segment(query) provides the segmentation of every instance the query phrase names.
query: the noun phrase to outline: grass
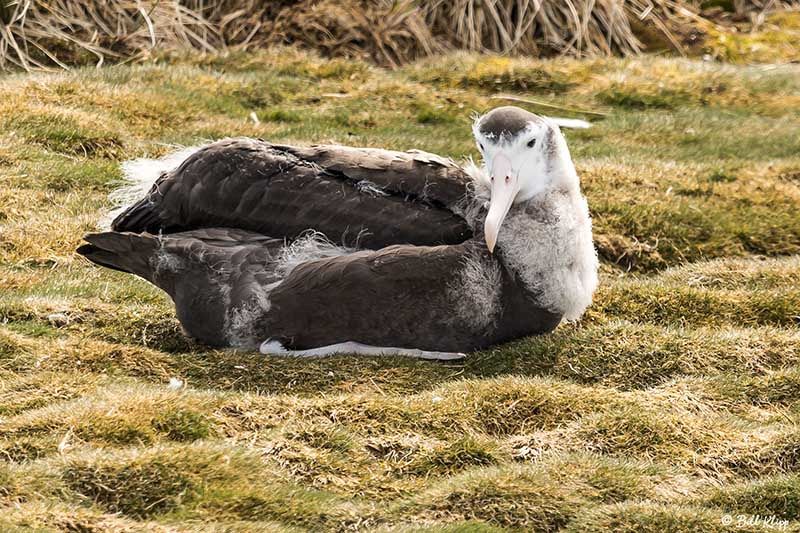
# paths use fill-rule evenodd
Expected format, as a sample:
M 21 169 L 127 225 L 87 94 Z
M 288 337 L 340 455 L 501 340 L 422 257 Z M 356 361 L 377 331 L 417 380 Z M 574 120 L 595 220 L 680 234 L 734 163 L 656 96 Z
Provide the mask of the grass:
M 751 517 L 788 521 L 784 530 L 799 530 L 797 469 L 800 464 L 800 137 L 798 66 L 760 67 L 671 58 L 529 60 L 458 54 L 388 72 L 351 60 L 326 61 L 288 48 L 181 59 L 155 64 L 8 76 L 0 80 L 0 525 L 3 531 L 437 531 L 771 531 L 775 528 Z M 585 318 L 543 337 L 523 339 L 478 353 L 459 363 L 339 356 L 318 360 L 289 360 L 196 345 L 182 336 L 170 302 L 154 288 L 129 276 L 92 267 L 75 256 L 74 248 L 108 206 L 107 194 L 120 183 L 118 162 L 228 135 L 256 136 L 286 143 L 335 143 L 435 151 L 458 159 L 477 155 L 469 129 L 472 114 L 499 104 L 497 91 L 556 105 L 591 109 L 606 114 L 589 130 L 565 132 L 591 206 L 602 263 L 602 286 Z M 726 526 L 725 515 L 752 519 Z M 182 379 L 184 388 L 169 389 L 170 378 Z
M 360 57 L 391 68 L 450 49 L 521 55 L 558 56 L 635 55 L 643 51 L 707 57 L 739 62 L 797 60 L 798 17 L 790 2 L 735 2 L 731 0 L 657 1 L 646 6 L 609 0 L 541 4 L 524 0 L 502 1 L 483 6 L 471 0 L 453 2 L 423 1 L 386 4 L 380 1 L 319 2 L 305 1 L 265 6 L 252 0 L 233 0 L 212 4 L 198 0 L 162 1 L 142 13 L 139 3 L 123 1 L 76 6 L 73 1 L 11 0 L 0 3 L 0 70 L 47 68 L 149 60 L 158 54 L 187 52 L 206 53 L 233 47 L 243 51 L 290 43 L 333 57 Z M 549 84 L 549 75 L 534 71 L 527 77 L 511 71 L 499 77 L 521 90 Z M 470 79 L 489 87 L 497 81 L 470 75 Z M 331 72 L 341 71 L 336 65 Z

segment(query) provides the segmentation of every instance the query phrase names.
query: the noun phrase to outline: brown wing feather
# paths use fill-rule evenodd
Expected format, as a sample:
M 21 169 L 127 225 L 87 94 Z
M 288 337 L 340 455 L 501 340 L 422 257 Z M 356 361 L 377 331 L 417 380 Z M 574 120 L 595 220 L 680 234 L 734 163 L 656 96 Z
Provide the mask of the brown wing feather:
M 120 215 L 111 225 L 115 231 L 166 233 L 215 226 L 240 228 L 280 238 L 292 239 L 310 228 L 322 232 L 333 241 L 375 250 L 393 244 L 431 245 L 461 243 L 472 235 L 470 227 L 454 206 L 470 192 L 469 177 L 455 165 L 433 155 L 333 147 L 296 148 L 276 145 L 253 139 L 227 139 L 210 145 L 192 155 L 177 169 L 160 177 L 146 197 Z M 365 187 L 365 181 L 378 187 Z
M 273 340 L 278 340 L 290 349 L 304 349 L 351 341 L 377 346 L 386 346 L 451 352 L 472 351 L 489 341 L 480 332 L 472 331 L 456 318 L 459 297 L 447 289 L 467 253 L 467 245 L 421 247 L 397 245 L 377 251 L 362 251 L 350 255 L 306 263 L 298 267 L 270 293 L 271 306 L 264 329 Z
M 370 148 L 356 148 L 337 146 L 320 145 L 309 147 L 279 146 L 283 149 L 302 159 L 314 162 L 323 168 L 343 174 L 356 181 L 365 180 L 391 191 L 415 197 L 439 205 L 451 208 L 459 203 L 464 197 L 469 187 L 470 180 L 461 167 L 450 160 L 437 155 L 417 150 L 406 152 L 402 152 Z

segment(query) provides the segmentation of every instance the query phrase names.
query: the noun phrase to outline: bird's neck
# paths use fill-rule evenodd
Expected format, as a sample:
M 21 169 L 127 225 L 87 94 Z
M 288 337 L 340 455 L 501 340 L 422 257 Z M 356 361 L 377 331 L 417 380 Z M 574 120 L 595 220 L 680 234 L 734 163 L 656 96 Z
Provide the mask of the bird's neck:
M 578 189 L 562 187 L 546 189 L 526 200 L 514 204 L 503 223 L 498 239 L 498 256 L 509 271 L 515 274 L 529 290 L 534 290 L 541 285 L 542 278 L 554 272 L 554 265 L 568 261 L 571 250 L 565 246 L 569 235 L 575 228 L 589 223 L 588 214 L 582 206 L 586 204 Z
M 589 304 L 597 283 L 598 262 L 592 239 L 592 231 L 587 202 L 578 187 L 553 189 L 522 204 L 513 206 L 503 224 L 496 248 L 497 256 L 505 268 L 517 282 L 533 306 L 558 314 L 568 320 L 577 319 Z

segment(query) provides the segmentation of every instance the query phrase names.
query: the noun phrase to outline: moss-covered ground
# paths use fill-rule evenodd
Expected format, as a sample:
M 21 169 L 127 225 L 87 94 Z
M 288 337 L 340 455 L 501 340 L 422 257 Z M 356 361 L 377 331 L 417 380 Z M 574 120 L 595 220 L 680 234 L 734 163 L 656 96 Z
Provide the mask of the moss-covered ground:
M 347 60 L 324 60 L 286 48 L 256 54 L 163 61 L 157 64 L 7 76 L 0 80 L 0 531 L 160 532 L 385 531 L 800 531 L 800 179 L 800 65 L 745 66 L 676 58 L 522 60 L 464 55 L 428 60 L 391 73 Z M 531 111 L 592 119 L 593 128 L 566 133 L 593 214 L 602 266 L 602 287 L 583 321 L 450 363 L 363 357 L 291 360 L 245 352 L 211 350 L 182 338 L 171 304 L 158 290 L 131 276 L 93 267 L 73 252 L 110 204 L 107 196 L 120 182 L 119 161 L 237 134 L 290 143 L 335 143 L 433 151 L 456 159 L 478 155 L 470 136 L 471 116 L 503 103 L 496 94 L 511 94 L 545 104 L 595 111 L 591 116 L 529 104 Z M 167 386 L 173 377 L 185 383 L 179 390 Z

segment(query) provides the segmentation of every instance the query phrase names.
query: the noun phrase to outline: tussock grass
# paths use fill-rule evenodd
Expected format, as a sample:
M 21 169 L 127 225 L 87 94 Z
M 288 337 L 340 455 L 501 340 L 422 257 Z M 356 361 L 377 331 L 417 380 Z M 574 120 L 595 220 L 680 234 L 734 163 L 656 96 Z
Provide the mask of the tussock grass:
M 709 32 L 708 50 L 713 57 L 725 61 L 739 62 L 748 61 L 762 61 L 769 62 L 774 61 L 778 58 L 785 59 L 798 56 L 797 38 L 800 27 L 797 10 L 784 13 L 773 14 L 770 18 L 770 25 L 762 29 L 741 34 L 722 32 L 718 30 Z M 777 26 L 781 31 L 775 31 Z
M 64 401 L 78 397 L 108 383 L 107 379 L 101 375 L 70 372 L 66 373 L 40 372 L 24 374 L 15 372 L 3 375 L 3 385 L 0 389 L 0 416 L 10 416 L 28 410 L 43 407 L 50 404 Z
M 571 532 L 584 532 L 615 531 L 628 533 L 639 532 L 664 532 L 702 531 L 712 533 L 732 531 L 733 526 L 735 531 L 752 532 L 764 532 L 773 530 L 775 526 L 770 524 L 751 524 L 744 522 L 740 525 L 734 520 L 735 526 L 726 524 L 723 518 L 727 515 L 718 511 L 690 506 L 628 502 L 600 507 L 588 512 L 570 524 L 565 530 Z
M 8 508 L 0 518 L 0 526 L 5 531 L 16 533 L 71 531 L 100 531 L 114 533 L 124 533 L 150 531 L 157 533 L 170 533 L 176 530 L 152 521 L 143 523 L 94 510 L 76 508 L 65 505 L 47 505 L 37 502 L 32 502 Z
M 760 375 L 753 376 L 741 375 L 724 375 L 711 378 L 701 378 L 700 388 L 710 397 L 716 398 L 731 405 L 744 407 L 779 406 L 785 408 L 793 408 L 798 400 L 796 394 L 799 384 L 798 368 L 794 365 L 786 369 L 767 371 Z
M 321 399 L 307 398 L 298 403 L 297 399 L 280 397 L 268 402 L 250 403 L 238 408 L 261 413 L 259 417 L 269 420 L 286 418 L 286 413 L 301 413 L 306 417 L 333 420 L 340 426 L 371 436 L 408 431 L 433 438 L 446 438 L 467 433 L 478 432 L 500 437 L 530 430 L 551 428 L 575 417 L 582 411 L 600 409 L 620 400 L 618 396 L 605 390 L 594 391 L 582 389 L 583 395 L 576 397 L 576 385 L 547 380 L 507 377 L 503 378 L 452 382 L 432 391 L 402 398 L 394 397 L 392 403 L 370 395 L 343 395 Z M 293 407 L 289 410 L 285 402 L 289 402 Z
M 558 331 L 547 337 L 522 341 L 500 350 L 488 350 L 485 356 L 486 364 L 493 364 L 497 372 L 507 372 L 554 375 L 586 384 L 595 383 L 615 386 L 622 389 L 638 389 L 656 385 L 680 375 L 714 375 L 720 373 L 742 375 L 759 375 L 768 371 L 796 365 L 800 356 L 797 333 L 792 329 L 767 328 L 726 328 L 659 326 L 649 323 L 641 324 L 613 320 L 608 323 Z
M 282 517 L 307 525 L 333 520 L 337 512 L 333 497 L 323 494 L 300 493 L 295 489 L 272 478 L 256 456 L 241 450 L 199 444 L 194 446 L 156 448 L 145 451 L 132 450 L 123 453 L 76 457 L 65 464 L 61 472 L 61 479 L 68 489 L 107 511 L 139 519 L 167 515 L 186 518 L 210 516 L 217 518 L 224 517 L 245 520 L 258 520 L 270 517 Z M 330 504 L 330 512 L 317 512 L 316 500 Z M 342 518 L 348 513 L 345 508 Z
M 794 472 L 800 464 L 800 434 L 793 419 L 789 418 L 793 425 L 788 427 L 774 424 L 770 426 L 749 431 L 747 438 L 724 447 L 720 447 L 720 452 L 713 462 L 720 467 L 747 477 L 756 477 L 764 475 L 775 475 L 787 472 Z
M 165 515 L 186 519 L 210 517 L 238 520 L 280 520 L 311 528 L 346 523 L 354 518 L 356 509 L 352 504 L 338 501 L 333 495 L 320 492 L 302 491 L 271 476 L 257 456 L 249 452 L 223 447 L 200 444 L 186 447 L 156 448 L 142 452 L 136 451 L 93 457 L 78 457 L 67 463 L 60 477 L 70 490 L 110 512 L 118 512 L 133 518 L 145 518 Z
M 485 522 L 476 520 L 470 520 L 466 521 L 461 521 L 449 524 L 423 525 L 416 524 L 414 525 L 409 524 L 376 529 L 375 531 L 386 532 L 413 533 L 431 533 L 435 532 L 456 533 L 501 533 L 509 530 L 497 526 L 493 526 Z
M 178 392 L 170 391 L 165 387 L 156 391 L 149 387 L 137 387 L 133 383 L 127 387 L 98 388 L 93 395 L 82 397 L 73 401 L 49 405 L 37 410 L 28 411 L 6 421 L 5 430 L 12 435 L 67 435 L 59 444 L 62 448 L 79 446 L 85 443 L 106 443 L 114 445 L 126 445 L 147 444 L 159 441 L 191 442 L 213 436 L 213 423 L 204 412 L 214 408 L 218 401 L 207 395 L 192 395 L 188 397 Z
M 548 3 L 502 0 L 486 4 L 471 0 L 410 2 L 390 2 L 379 0 L 336 2 L 292 1 L 267 4 L 248 0 L 170 0 L 146 7 L 134 1 L 92 2 L 79 6 L 67 1 L 13 0 L 0 5 L 0 68 L 41 68 L 93 62 L 147 60 L 163 50 L 221 51 L 231 44 L 242 50 L 291 42 L 333 57 L 365 57 L 388 67 L 450 49 L 535 55 L 586 55 L 635 54 L 647 48 L 654 51 L 667 49 L 679 53 L 706 51 L 721 59 L 739 60 L 750 57 L 762 61 L 771 57 L 763 49 L 789 57 L 798 54 L 791 37 L 795 33 L 793 13 L 781 10 L 764 25 L 767 15 L 787 2 L 772 3 L 752 2 L 705 4 L 698 2 L 661 0 L 653 2 L 610 0 Z M 745 39 L 739 36 L 745 25 L 720 24 L 703 8 L 720 7 L 751 23 L 745 28 L 754 30 Z
M 720 324 L 789 326 L 798 324 L 796 309 L 800 308 L 800 295 L 796 280 L 797 260 L 793 257 L 769 261 L 757 261 L 746 264 L 735 260 L 700 263 L 697 271 L 695 265 L 672 269 L 657 277 L 631 276 L 607 287 L 598 297 L 598 304 L 590 316 L 594 313 L 645 322 L 665 324 L 674 323 L 700 325 Z
M 773 515 L 779 518 L 789 520 L 800 520 L 800 480 L 797 475 L 780 475 L 761 479 L 756 481 L 728 487 L 718 488 L 702 501 L 707 504 L 715 506 L 728 511 L 741 511 L 749 514 L 767 516 Z
M 408 470 L 416 475 L 427 476 L 441 474 L 451 474 L 475 466 L 483 466 L 492 465 L 498 462 L 495 452 L 488 446 L 468 436 L 437 447 L 421 454 L 409 465 Z
M 17 110 L 8 124 L 9 128 L 22 133 L 29 142 L 40 144 L 49 149 L 67 155 L 99 156 L 112 157 L 116 153 L 120 153 L 123 144 L 121 138 L 113 132 L 98 131 L 102 126 L 90 119 L 86 125 L 87 117 L 72 116 L 43 109 L 30 109 L 30 115 L 22 114 Z
M 596 413 L 582 419 L 574 428 L 574 439 L 578 445 L 599 453 L 617 455 L 631 455 L 637 457 L 667 457 L 680 460 L 682 455 L 702 452 L 702 447 L 719 438 L 716 428 L 708 426 L 696 417 L 691 417 L 679 412 L 665 412 L 661 409 L 646 408 L 632 403 L 622 408 L 611 411 Z
M 795 288 L 784 291 L 764 291 L 753 294 L 740 291 L 712 291 L 700 289 L 677 289 L 662 285 L 652 284 L 649 291 L 636 293 L 628 289 L 631 285 L 627 284 L 606 299 L 601 296 L 601 306 L 596 310 L 608 316 L 626 317 L 632 316 L 641 321 L 701 325 L 710 325 L 714 323 L 738 324 L 752 326 L 766 325 L 787 326 L 797 323 L 796 312 L 800 294 Z
M 483 520 L 496 525 L 522 530 L 555 531 L 565 526 L 577 516 L 598 504 L 650 497 L 664 498 L 666 494 L 657 495 L 653 489 L 660 483 L 677 481 L 656 467 L 607 460 L 588 455 L 564 456 L 535 465 L 485 468 L 465 473 L 432 487 L 405 505 L 420 515 L 447 521 L 460 518 Z
M 518 531 L 537 530 L 721 531 L 724 514 L 782 515 L 797 529 L 795 471 L 800 464 L 797 423 L 800 406 L 800 263 L 798 115 L 795 111 L 800 93 L 796 66 L 752 67 L 666 58 L 537 60 L 458 54 L 385 72 L 358 60 L 328 60 L 293 49 L 280 48 L 253 54 L 174 56 L 169 64 L 112 67 L 53 74 L 9 75 L 0 84 L 0 189 L 0 530 L 100 531 Z M 471 114 L 501 103 L 490 96 L 505 91 L 556 106 L 585 107 L 608 114 L 590 130 L 565 132 L 590 202 L 602 264 L 602 286 L 587 316 L 546 336 L 524 339 L 472 355 L 464 362 L 436 363 L 398 358 L 338 357 L 316 360 L 279 359 L 235 350 L 211 350 L 183 338 L 168 298 L 141 280 L 92 267 L 74 256 L 74 248 L 108 206 L 107 193 L 120 183 L 119 160 L 165 153 L 221 136 L 250 135 L 287 143 L 326 142 L 436 151 L 457 159 L 476 154 L 470 135 Z M 178 391 L 167 387 L 173 377 L 184 383 Z M 533 111 L 555 114 L 551 108 L 529 105 Z
M 30 353 L 29 346 L 24 337 L 16 334 L 4 328 L 0 330 L 0 360 L 3 370 L 19 370 L 26 367 L 29 363 L 30 359 Z
M 67 465 L 62 475 L 64 482 L 70 489 L 111 512 L 119 512 L 135 518 L 144 518 L 170 511 L 181 505 L 184 498 L 190 499 L 198 484 L 183 473 L 187 471 L 207 470 L 213 466 L 212 461 L 221 462 L 221 458 L 211 456 L 209 462 L 187 464 L 174 456 L 164 457 L 152 453 L 148 456 L 106 466 L 96 460 L 87 465 L 76 460 Z

